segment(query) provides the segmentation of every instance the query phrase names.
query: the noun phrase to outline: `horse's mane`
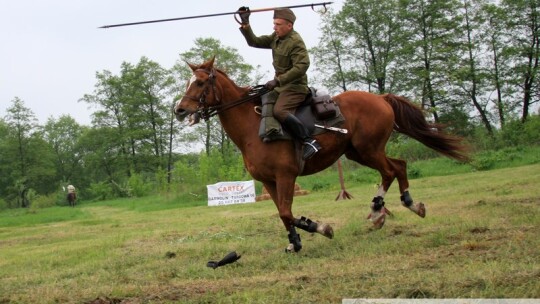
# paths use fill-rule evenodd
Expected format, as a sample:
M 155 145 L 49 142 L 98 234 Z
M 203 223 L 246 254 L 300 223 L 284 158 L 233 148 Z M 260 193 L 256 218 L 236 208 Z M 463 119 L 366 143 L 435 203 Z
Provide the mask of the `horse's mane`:
M 247 90 L 250 88 L 248 87 L 242 87 L 237 85 L 227 74 L 224 70 L 218 68 L 214 68 L 215 71 L 223 76 L 232 83 L 235 87 L 240 89 Z

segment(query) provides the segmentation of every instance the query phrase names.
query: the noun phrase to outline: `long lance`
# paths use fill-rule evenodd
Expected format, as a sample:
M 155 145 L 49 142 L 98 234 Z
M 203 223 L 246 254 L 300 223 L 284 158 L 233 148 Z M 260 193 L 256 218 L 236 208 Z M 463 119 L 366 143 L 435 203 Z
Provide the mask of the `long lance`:
M 210 14 L 193 16 L 163 19 L 145 21 L 126 23 L 109 25 L 105 25 L 98 28 L 106 28 L 128 26 L 153 23 L 174 21 L 190 19 L 213 17 L 227 15 L 234 15 L 239 13 L 239 11 L 234 11 L 236 12 L 231 12 Z M 314 10 L 314 6 L 323 6 L 326 13 L 326 5 L 332 4 L 334 2 L 323 2 L 319 3 L 305 4 L 300 5 L 286 6 L 280 7 L 264 8 L 254 9 L 248 10 L 252 13 L 270 11 L 280 8 L 291 8 L 310 7 Z

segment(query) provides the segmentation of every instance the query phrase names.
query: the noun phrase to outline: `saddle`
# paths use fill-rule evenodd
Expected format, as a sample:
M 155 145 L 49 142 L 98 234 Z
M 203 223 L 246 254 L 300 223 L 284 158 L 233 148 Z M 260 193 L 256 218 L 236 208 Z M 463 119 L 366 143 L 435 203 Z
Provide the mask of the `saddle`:
M 335 128 L 345 120 L 340 110 L 339 105 L 332 100 L 330 95 L 325 92 L 319 92 L 314 88 L 310 87 L 306 98 L 296 110 L 294 114 L 306 127 L 312 136 L 324 133 L 330 130 L 336 131 L 341 129 Z M 275 101 L 263 97 L 262 98 L 262 107 L 260 113 L 262 117 L 259 129 L 259 137 L 265 142 L 269 142 L 277 140 L 289 140 L 293 138 L 283 127 L 273 115 L 273 109 Z

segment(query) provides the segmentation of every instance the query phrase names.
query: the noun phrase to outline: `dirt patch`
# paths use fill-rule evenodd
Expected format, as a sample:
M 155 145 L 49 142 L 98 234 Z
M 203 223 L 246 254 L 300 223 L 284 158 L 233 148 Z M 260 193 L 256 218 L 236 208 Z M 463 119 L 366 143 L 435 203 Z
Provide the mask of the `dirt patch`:
M 118 298 L 100 297 L 96 298 L 96 299 L 89 301 L 83 303 L 88 304 L 116 304 L 127 303 L 122 301 L 124 300 Z
M 490 229 L 486 227 L 477 227 L 470 229 L 469 232 L 475 234 L 479 234 L 488 232 Z
M 474 203 L 475 206 L 485 206 L 489 205 L 493 206 L 493 205 L 497 206 L 501 205 L 514 204 L 540 204 L 540 197 L 528 197 L 526 198 L 518 199 L 512 198 L 514 199 L 501 198 L 503 199 L 495 199 L 479 200 Z

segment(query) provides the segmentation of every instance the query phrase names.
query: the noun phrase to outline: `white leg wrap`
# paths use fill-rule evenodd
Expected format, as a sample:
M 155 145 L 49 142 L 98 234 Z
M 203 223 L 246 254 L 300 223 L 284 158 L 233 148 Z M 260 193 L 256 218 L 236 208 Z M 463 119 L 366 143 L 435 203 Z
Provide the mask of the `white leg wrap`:
M 379 196 L 384 198 L 384 197 L 386 193 L 386 190 L 385 192 L 382 185 L 380 186 L 379 186 L 376 196 Z

